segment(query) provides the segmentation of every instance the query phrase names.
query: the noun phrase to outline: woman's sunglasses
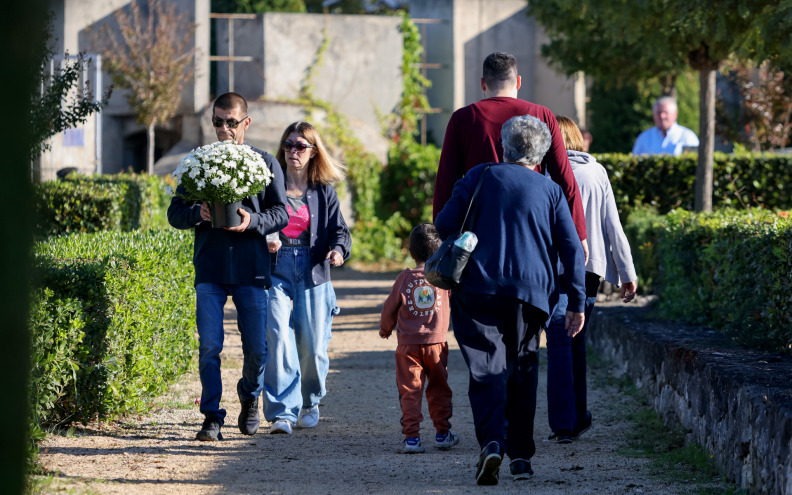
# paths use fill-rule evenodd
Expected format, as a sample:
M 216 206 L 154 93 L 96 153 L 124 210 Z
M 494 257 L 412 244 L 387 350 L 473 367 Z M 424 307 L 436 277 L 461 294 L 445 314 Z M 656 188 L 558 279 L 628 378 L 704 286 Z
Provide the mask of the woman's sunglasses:
M 302 143 L 293 143 L 289 141 L 284 141 L 281 146 L 286 153 L 292 150 L 299 154 L 303 153 L 306 149 L 313 148 L 313 146 Z

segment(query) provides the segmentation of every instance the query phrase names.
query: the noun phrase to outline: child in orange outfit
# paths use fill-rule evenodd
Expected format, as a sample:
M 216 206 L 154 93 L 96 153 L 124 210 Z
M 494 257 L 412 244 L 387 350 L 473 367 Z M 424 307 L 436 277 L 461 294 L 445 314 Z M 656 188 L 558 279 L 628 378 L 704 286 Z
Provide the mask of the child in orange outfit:
M 458 435 L 450 430 L 451 425 L 449 421 L 452 415 L 452 392 L 447 382 L 448 345 L 446 339 L 450 316 L 449 292 L 431 285 L 424 279 L 424 263 L 434 253 L 441 243 L 433 224 L 420 224 L 412 230 L 409 240 L 410 253 L 416 264 L 416 269 L 407 269 L 399 274 L 382 310 L 379 336 L 387 339 L 395 326 L 397 332 L 396 367 L 397 383 L 402 414 L 402 432 L 405 436 L 403 452 L 408 453 L 419 453 L 425 451 L 420 439 L 420 423 L 423 419 L 421 409 L 424 381 L 428 379 L 426 393 L 429 412 L 436 431 L 435 446 L 440 449 L 447 449 L 457 444 L 459 440 Z

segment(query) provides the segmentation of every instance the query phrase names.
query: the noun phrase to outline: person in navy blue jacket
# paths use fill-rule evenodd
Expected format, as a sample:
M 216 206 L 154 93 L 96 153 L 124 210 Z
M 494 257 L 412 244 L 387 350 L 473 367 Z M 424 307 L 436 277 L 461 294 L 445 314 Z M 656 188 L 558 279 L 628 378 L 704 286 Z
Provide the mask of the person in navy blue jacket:
M 317 427 L 319 419 L 319 403 L 326 393 L 325 381 L 329 370 L 328 347 L 333 316 L 339 312 L 334 291 L 330 281 L 330 267 L 342 265 L 350 256 L 351 236 L 341 212 L 338 198 L 332 184 L 344 179 L 345 168 L 330 156 L 314 126 L 306 122 L 295 122 L 287 127 L 282 136 L 277 157 L 285 173 L 285 188 L 289 221 L 276 238 L 268 238 L 269 252 L 277 252 L 274 269 L 267 323 L 267 342 L 270 352 L 265 372 L 265 418 L 271 422 L 270 433 L 292 434 L 294 425 L 305 428 Z
M 511 118 L 501 127 L 504 163 L 482 164 L 475 167 L 456 183 L 451 198 L 436 218 L 435 225 L 442 239 L 458 234 L 470 200 L 480 176 L 484 174 L 482 186 L 470 213 L 472 230 L 479 239 L 461 279 L 461 287 L 451 292 L 451 318 L 456 338 L 470 371 L 469 394 L 477 438 L 482 449 L 476 473 L 477 483 L 483 485 L 497 484 L 499 469 L 504 453 L 511 459 L 510 470 L 515 481 L 533 476 L 530 460 L 535 452 L 533 429 L 536 400 L 539 334 L 559 296 L 558 262 L 560 258 L 566 274 L 568 302 L 566 325 L 570 336 L 580 331 L 584 318 L 584 254 L 562 188 L 535 170 L 550 146 L 551 136 L 548 127 L 536 117 L 525 115 Z
M 258 398 L 264 386 L 264 369 L 267 353 L 265 337 L 271 258 L 265 244 L 266 234 L 280 230 L 288 221 L 282 171 L 272 154 L 253 148 L 261 154 L 273 174 L 272 180 L 262 192 L 244 199 L 238 212 L 244 219 L 239 227 L 212 228 L 208 204 L 183 200 L 184 189 L 180 185 L 168 209 L 167 216 L 170 224 L 177 229 L 195 229 L 194 256 L 196 299 L 196 320 L 199 337 L 199 373 L 202 386 L 200 410 L 206 418 L 196 438 L 202 441 L 222 440 L 221 430 L 226 413 L 219 405 L 222 393 L 220 352 L 223 348 L 223 308 L 230 294 L 236 307 L 244 357 L 242 377 L 237 384 L 237 392 L 242 406 L 237 425 L 243 434 L 253 435 L 259 428 Z M 212 121 L 218 140 L 244 144 L 244 135 L 251 122 L 244 98 L 235 93 L 225 93 L 214 101 Z

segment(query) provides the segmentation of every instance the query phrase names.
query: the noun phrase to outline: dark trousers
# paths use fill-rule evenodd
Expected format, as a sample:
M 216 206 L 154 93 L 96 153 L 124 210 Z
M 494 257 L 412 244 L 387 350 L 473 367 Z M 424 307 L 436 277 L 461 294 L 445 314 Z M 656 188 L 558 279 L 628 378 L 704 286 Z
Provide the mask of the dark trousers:
M 469 398 L 473 415 L 477 439 L 481 447 L 496 440 L 511 459 L 530 459 L 535 453 L 533 431 L 536 402 L 539 334 L 548 315 L 531 305 L 515 298 L 503 296 L 453 292 L 451 296 L 451 317 L 455 336 L 470 371 Z

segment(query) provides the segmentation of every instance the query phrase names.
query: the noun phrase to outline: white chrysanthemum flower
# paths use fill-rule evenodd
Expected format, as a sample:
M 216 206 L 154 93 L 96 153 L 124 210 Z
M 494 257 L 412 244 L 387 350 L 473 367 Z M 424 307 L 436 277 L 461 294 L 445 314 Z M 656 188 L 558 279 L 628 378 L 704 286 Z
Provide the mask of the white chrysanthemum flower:
M 262 156 L 247 145 L 239 145 L 229 140 L 224 142 L 216 142 L 193 150 L 183 158 L 172 175 L 178 184 L 184 184 L 184 189 L 191 192 L 186 195 L 190 199 L 211 202 L 227 202 L 234 201 L 259 192 L 270 183 L 273 175 Z

